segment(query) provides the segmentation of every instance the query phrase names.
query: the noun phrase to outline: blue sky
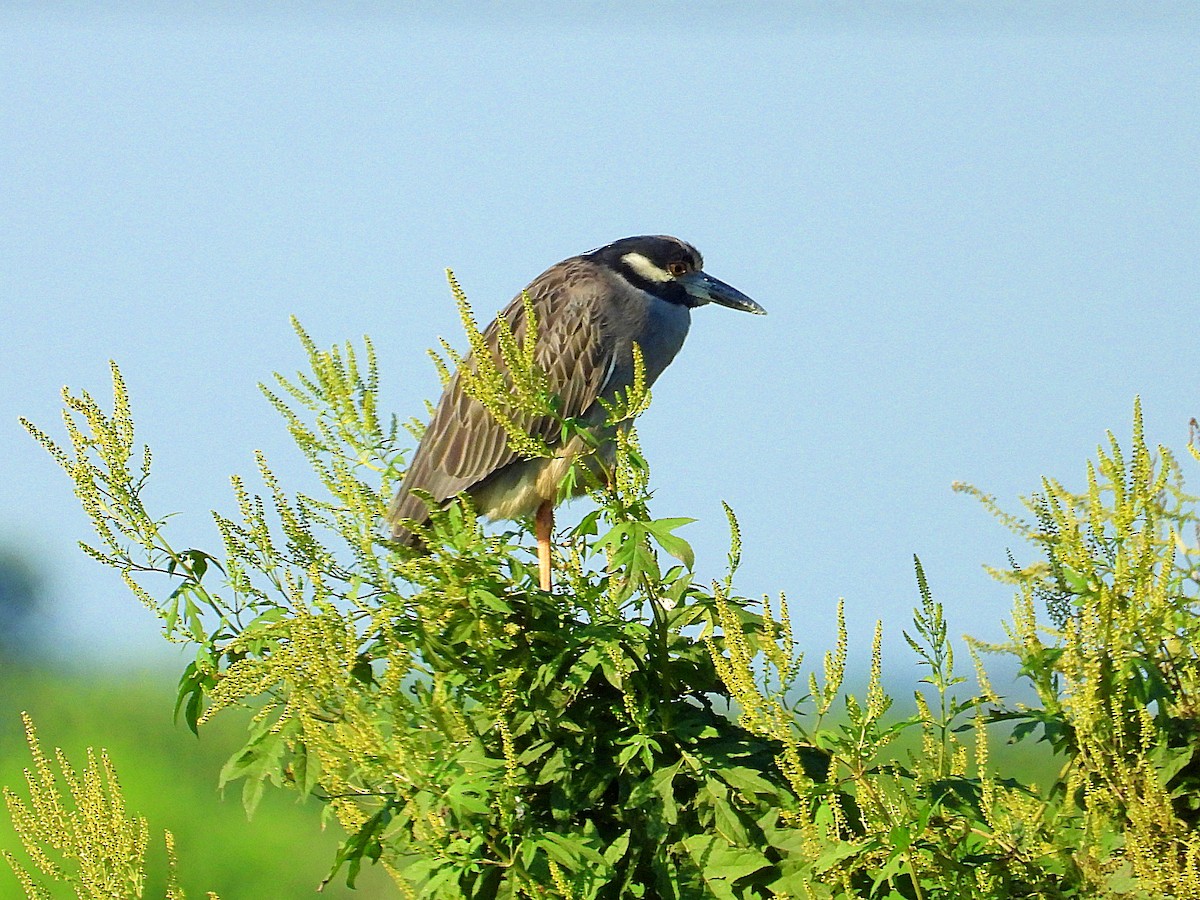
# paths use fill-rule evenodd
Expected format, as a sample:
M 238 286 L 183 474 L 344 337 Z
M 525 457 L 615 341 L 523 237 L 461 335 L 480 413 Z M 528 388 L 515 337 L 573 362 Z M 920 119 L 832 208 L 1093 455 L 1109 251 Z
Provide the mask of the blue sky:
M 75 6 L 8 5 L 0 13 L 0 460 L 0 537 L 26 545 L 47 568 L 54 601 L 53 644 L 67 657 L 91 659 L 158 649 L 157 625 L 110 574 L 73 549 L 89 532 L 65 479 L 15 422 L 19 414 L 53 427 L 62 384 L 106 393 L 108 358 L 123 365 L 141 432 L 156 452 L 152 503 L 172 520 L 178 545 L 217 546 L 206 510 L 229 507 L 228 474 L 252 471 L 252 451 L 262 448 L 287 480 L 303 467 L 255 383 L 303 363 L 286 318 L 294 312 L 323 346 L 370 333 L 380 350 L 387 405 L 406 418 L 439 388 L 423 350 L 443 335 L 462 345 L 442 269 L 452 266 L 480 313 L 489 315 L 552 262 L 628 234 L 671 232 L 699 246 L 710 271 L 764 304 L 768 318 L 700 309 L 683 352 L 661 380 L 640 431 L 656 477 L 655 514 L 699 518 L 683 532 L 698 550 L 700 574 L 716 574 L 725 557 L 724 499 L 739 512 L 747 542 L 740 588 L 750 595 L 785 591 L 814 655 L 831 643 L 836 599 L 843 596 L 860 664 L 877 616 L 888 627 L 887 664 L 896 676 L 912 670 L 898 633 L 917 599 L 910 557 L 919 553 L 955 632 L 998 638 L 1011 593 L 988 579 L 980 564 L 1001 562 L 1013 539 L 950 483 L 969 480 L 1012 505 L 1047 473 L 1075 485 L 1108 427 L 1127 438 L 1134 395 L 1143 397 L 1149 438 L 1182 450 L 1190 417 L 1198 414 L 1196 334 L 1200 277 L 1200 15 L 1193 4 L 1156 4 L 1143 15 L 1101 4 L 726 5 L 667 3 L 455 4 L 398 12 L 370 4 L 249 13 L 234 3 L 185 12 L 149 4 L 118 15 Z

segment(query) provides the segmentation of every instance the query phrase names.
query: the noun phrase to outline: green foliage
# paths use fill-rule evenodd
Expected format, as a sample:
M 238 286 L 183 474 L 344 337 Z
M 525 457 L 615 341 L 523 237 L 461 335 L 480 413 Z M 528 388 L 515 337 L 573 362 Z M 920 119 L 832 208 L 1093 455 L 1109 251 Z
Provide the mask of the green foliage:
M 1035 524 L 996 513 L 1044 552 L 1046 562 L 1000 573 L 1020 588 L 1008 645 L 982 648 L 1016 655 L 1040 700 L 1036 708 L 1006 702 L 992 690 L 976 655 L 976 692 L 956 668 L 945 615 L 916 562 L 918 605 L 907 641 L 924 672 L 913 716 L 897 721 L 883 683 L 880 627 L 875 630 L 870 680 L 862 698 L 843 691 L 848 639 L 840 608 L 838 645 L 805 681 L 785 599 L 752 603 L 734 590 L 741 538 L 734 514 L 728 575 L 707 586 L 692 578 L 693 550 L 677 533 L 690 519 L 650 515 L 649 473 L 631 422 L 650 400 L 642 380 L 613 404 L 602 442 L 572 419 L 557 418 L 560 442 L 585 451 L 563 491 L 589 488 L 598 506 L 557 539 L 557 591 L 540 591 L 526 523 L 496 535 L 482 532 L 466 498 L 432 512 L 421 552 L 392 543 L 384 514 L 403 468 L 396 423 L 378 418 L 372 345 L 321 350 L 297 327 L 313 372 L 265 389 L 325 489 L 322 497 L 287 493 L 260 454 L 261 495 L 234 478 L 235 514 L 215 514 L 223 550 L 174 549 L 141 499 L 151 456 L 136 455 L 127 392 L 114 365 L 114 412 L 107 414 L 86 394 L 66 395 L 69 450 L 28 426 L 71 476 L 101 540 L 86 552 L 121 571 L 133 591 L 162 618 L 167 637 L 196 647 L 180 683 L 177 711 L 193 730 L 233 707 L 252 710 L 248 739 L 221 771 L 222 783 L 240 781 L 246 810 L 253 811 L 270 785 L 319 799 L 348 835 L 329 873 L 353 885 L 364 862 L 378 862 L 411 897 L 731 898 L 1200 897 L 1196 750 L 1196 569 L 1182 535 L 1196 520 L 1173 459 L 1161 448 L 1157 465 L 1143 442 L 1138 415 L 1129 465 L 1113 440 L 1079 496 L 1050 481 L 1029 503 Z M 531 456 L 553 452 L 543 436 L 521 434 L 519 424 L 559 409 L 530 351 L 537 326 L 528 303 L 520 327 L 502 321 L 493 356 L 453 280 L 473 354 L 461 359 L 446 347 L 467 391 L 507 427 L 514 447 Z M 1063 761 L 1062 776 L 1047 791 L 994 771 L 989 740 L 996 723 L 1049 740 Z M 1048 600 L 1051 628 L 1036 619 L 1037 600 Z
M 799 663 L 781 638 L 774 649 L 743 647 L 734 635 L 738 604 L 722 602 L 729 657 L 717 665 L 740 706 L 742 726 L 782 745 L 781 766 L 801 805 L 785 818 L 802 847 L 794 862 L 785 854 L 780 869 L 795 868 L 772 887 L 802 897 L 1200 897 L 1200 840 L 1195 829 L 1200 795 L 1198 661 L 1197 514 L 1174 458 L 1162 446 L 1152 455 L 1143 438 L 1140 407 L 1135 406 L 1132 452 L 1128 463 L 1114 438 L 1087 471 L 1087 492 L 1075 495 L 1050 478 L 1026 503 L 1034 522 L 1003 513 L 991 499 L 966 486 L 1004 522 L 1042 551 L 1044 561 L 994 573 L 1019 587 L 1008 643 L 998 646 L 972 641 L 972 649 L 1012 654 L 1039 700 L 1036 706 L 1007 702 L 995 694 L 976 656 L 979 695 L 962 699 L 942 606 L 934 601 L 919 561 L 916 570 L 921 605 L 914 612 L 914 634 L 904 634 L 926 674 L 914 718 L 885 726 L 883 716 L 891 700 L 881 690 L 878 642 L 865 702 L 846 695 L 844 720 L 832 729 L 821 721 L 840 688 L 845 642 L 844 627 L 837 651 L 826 656 L 824 685 L 811 678 L 809 696 L 789 706 L 786 688 Z M 1001 777 L 990 764 L 989 727 L 993 722 L 1012 726 L 1012 740 L 1039 736 L 1059 754 L 1062 772 L 1045 793 L 1018 777 Z M 788 759 L 812 745 L 829 753 L 828 775 L 814 780 Z M 916 728 L 921 750 L 900 761 L 885 750 Z M 754 680 L 755 664 L 765 664 L 777 677 Z M 816 713 L 813 725 L 805 730 L 796 723 L 803 712 Z M 1044 602 L 1052 625 L 1038 623 L 1037 602 Z M 970 747 L 957 736 L 972 731 Z
M 222 781 L 242 781 L 244 804 L 253 811 L 269 783 L 319 797 L 349 835 L 332 868 L 353 883 L 363 860 L 379 861 L 403 889 L 424 896 L 514 896 L 545 891 L 583 896 L 693 894 L 709 883 L 729 888 L 763 882 L 759 832 L 790 803 L 770 748 L 730 722 L 720 711 L 725 695 L 707 646 L 718 616 L 715 597 L 695 586 L 685 565 L 662 570 L 654 546 L 690 562 L 692 550 L 676 532 L 687 520 L 649 517 L 647 471 L 629 421 L 648 401 L 642 377 L 610 410 L 617 463 L 601 483 L 590 464 L 575 471 L 605 504 L 560 541 L 560 592 L 540 592 L 531 558 L 512 533 L 486 537 L 464 503 L 436 513 L 429 527 L 431 554 L 409 552 L 390 543 L 382 516 L 395 486 L 395 424 L 385 428 L 374 414 L 375 365 L 368 343 L 364 366 L 353 350 L 318 351 L 301 331 L 313 372 L 268 391 L 329 496 L 286 495 L 265 459 L 257 459 L 265 493 L 256 496 L 234 478 L 237 516 L 215 515 L 225 545 L 221 554 L 171 546 L 164 525 L 141 504 L 150 454 L 136 463 L 127 391 L 115 365 L 113 413 L 107 413 L 86 394 L 67 397 L 69 450 L 29 427 L 72 476 L 101 538 L 88 553 L 119 569 L 140 598 L 161 616 L 167 636 L 198 647 L 181 680 L 178 712 L 195 729 L 226 708 L 245 706 L 255 711 L 248 742 L 224 767 Z M 503 358 L 470 362 L 478 395 L 495 386 L 495 365 L 513 372 L 526 363 L 517 344 L 502 340 Z M 516 403 L 512 417 L 555 406 L 530 376 L 531 390 L 492 400 Z M 154 577 L 176 581 L 159 601 L 151 591 Z M 581 435 L 578 423 L 562 420 L 563 431 Z M 745 628 L 761 628 L 756 615 L 746 613 Z

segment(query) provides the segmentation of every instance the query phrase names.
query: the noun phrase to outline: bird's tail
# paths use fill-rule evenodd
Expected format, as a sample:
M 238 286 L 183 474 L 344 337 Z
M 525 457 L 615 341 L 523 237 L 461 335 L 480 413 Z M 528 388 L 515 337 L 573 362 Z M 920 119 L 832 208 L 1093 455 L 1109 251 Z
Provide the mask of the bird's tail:
M 430 521 L 429 508 L 423 499 L 404 490 L 400 490 L 392 501 L 387 514 L 388 521 L 391 525 L 391 539 L 397 543 L 417 550 L 423 547 L 422 539 L 411 529 L 410 524 L 425 525 Z

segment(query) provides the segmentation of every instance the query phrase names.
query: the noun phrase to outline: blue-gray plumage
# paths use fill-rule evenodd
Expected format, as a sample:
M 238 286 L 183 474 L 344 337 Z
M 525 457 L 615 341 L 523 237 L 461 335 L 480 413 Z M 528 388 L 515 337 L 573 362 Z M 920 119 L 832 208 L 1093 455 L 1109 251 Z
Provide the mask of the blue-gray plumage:
M 561 401 L 561 416 L 582 418 L 599 429 L 606 418 L 599 399 L 610 399 L 630 386 L 634 376 L 633 343 L 641 347 L 648 385 L 653 383 L 680 350 L 689 328 L 691 309 L 711 302 L 758 314 L 766 312 L 755 301 L 702 271 L 702 257 L 690 244 L 668 236 L 639 236 L 624 239 L 554 265 L 525 288 L 539 322 L 535 357 Z M 549 527 L 558 485 L 583 446 L 557 446 L 554 458 L 524 459 L 510 449 L 504 429 L 485 409 L 462 390 L 457 372 L 448 383 L 389 511 L 394 540 L 411 545 L 418 544 L 410 525 L 428 521 L 426 502 L 412 492 L 420 490 L 441 504 L 466 491 L 478 511 L 490 519 L 512 519 L 537 513 L 543 589 L 549 587 Z M 559 426 L 553 417 L 529 417 L 521 426 L 554 447 L 559 443 Z M 527 330 L 521 293 L 501 313 L 520 341 Z M 485 340 L 498 357 L 496 322 L 484 331 Z

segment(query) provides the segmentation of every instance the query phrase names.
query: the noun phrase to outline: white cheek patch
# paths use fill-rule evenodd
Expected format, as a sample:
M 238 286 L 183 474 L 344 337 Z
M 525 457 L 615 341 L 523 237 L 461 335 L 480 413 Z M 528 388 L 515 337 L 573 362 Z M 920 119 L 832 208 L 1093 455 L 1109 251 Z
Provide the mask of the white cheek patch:
M 667 282 L 673 280 L 674 276 L 656 265 L 643 255 L 635 252 L 624 254 L 621 260 L 640 276 L 648 281 L 657 282 Z

